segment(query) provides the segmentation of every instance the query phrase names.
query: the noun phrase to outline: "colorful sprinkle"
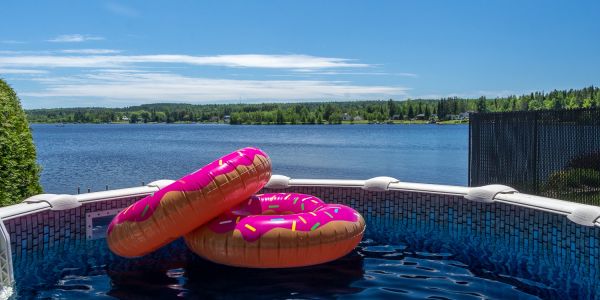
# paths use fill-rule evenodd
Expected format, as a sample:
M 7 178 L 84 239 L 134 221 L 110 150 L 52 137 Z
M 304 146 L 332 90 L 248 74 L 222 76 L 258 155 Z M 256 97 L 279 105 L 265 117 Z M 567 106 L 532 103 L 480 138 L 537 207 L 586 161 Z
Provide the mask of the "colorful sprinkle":
M 246 228 L 252 231 L 253 232 L 257 231 L 255 230 L 257 229 L 252 226 L 248 224 L 245 224 L 245 228 Z
M 318 204 L 318 201 L 314 200 L 312 200 L 310 201 L 316 204 Z
M 219 161 L 219 166 L 222 166 L 223 162 L 221 158 Z
M 307 224 L 307 222 L 302 216 L 298 216 L 299 219 L 305 224 Z
M 284 200 L 287 200 L 291 195 L 292 194 L 288 194 L 288 195 L 284 197 Z
M 292 223 L 292 227 L 291 230 L 294 231 L 296 230 L 296 222 L 295 219 Z
M 236 224 L 239 223 L 241 217 L 239 215 L 236 219 Z
M 305 208 L 304 207 L 304 203 L 302 203 L 301 205 L 301 209 L 303 212 Z
M 313 212 L 309 212 L 310 215 L 311 213 L 311 215 L 316 217 L 317 215 Z
M 338 213 L 339 209 L 337 208 L 335 208 L 334 211 L 334 213 Z
M 142 211 L 141 217 L 143 218 L 146 213 L 147 212 L 149 208 L 149 204 L 147 204 L 144 208 L 143 213 Z
M 300 198 L 296 197 L 293 202 L 294 206 L 296 204 L 298 199 Z
M 329 217 L 333 219 L 334 218 L 333 215 L 332 215 L 328 212 L 324 212 L 325 214 L 329 216 Z
M 316 223 L 311 227 L 311 231 L 313 231 L 321 224 L 318 222 Z
M 253 200 L 253 198 L 250 198 L 247 205 L 251 205 L 251 204 Z
M 232 222 L 232 220 L 224 220 L 226 221 L 222 221 L 218 223 L 222 225 L 223 224 L 227 224 Z
M 283 218 L 274 218 L 269 221 L 279 223 L 281 222 L 285 222 L 285 219 Z
M 241 156 L 244 156 L 242 152 L 238 151 L 237 153 Z
M 279 205 L 269 205 L 268 208 L 271 209 L 279 208 Z

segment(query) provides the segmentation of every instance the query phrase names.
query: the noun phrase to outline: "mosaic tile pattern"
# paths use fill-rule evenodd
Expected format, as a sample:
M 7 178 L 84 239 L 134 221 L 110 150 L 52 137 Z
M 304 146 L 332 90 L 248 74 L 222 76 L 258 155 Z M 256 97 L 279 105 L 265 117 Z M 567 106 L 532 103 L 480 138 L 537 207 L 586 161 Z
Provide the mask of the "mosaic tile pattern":
M 595 278 L 600 261 L 600 228 L 580 226 L 567 220 L 564 216 L 498 203 L 488 204 L 471 202 L 458 196 L 396 191 L 382 192 L 371 192 L 356 188 L 314 187 L 296 187 L 283 190 L 271 190 L 265 189 L 261 192 L 296 192 L 316 195 L 327 202 L 344 204 L 352 207 L 361 212 L 370 226 L 401 226 L 429 230 L 436 233 L 459 238 L 472 236 L 485 241 L 486 238 L 502 241 L 503 246 L 514 251 L 527 253 L 534 257 L 542 257 L 550 260 L 560 258 L 562 264 L 566 261 Z M 124 208 L 142 197 L 126 198 L 85 204 L 78 208 L 67 211 L 48 211 L 4 221 L 10 236 L 13 256 L 42 255 L 48 248 L 86 241 L 86 213 Z
M 350 206 L 361 212 L 369 224 L 377 226 L 405 226 L 457 238 L 472 237 L 483 241 L 492 240 L 503 245 L 503 251 L 507 249 L 515 253 L 525 254 L 530 257 L 556 261 L 562 265 L 570 265 L 593 278 L 600 276 L 600 228 L 581 226 L 569 221 L 565 216 L 522 207 L 499 203 L 490 204 L 473 202 L 458 196 L 396 191 L 380 192 L 371 192 L 356 188 L 300 187 L 295 187 L 282 190 L 271 190 L 265 189 L 260 192 L 295 192 L 315 195 L 327 202 L 338 203 Z
M 35 214 L 28 215 L 3 221 L 9 234 L 11 243 L 11 248 L 13 256 L 20 256 L 25 255 L 29 252 L 38 253 L 42 253 L 48 248 L 79 241 L 85 241 L 86 235 L 86 214 L 92 212 L 101 211 L 120 208 L 124 208 L 143 197 L 139 196 L 98 202 L 87 203 L 77 208 L 66 211 L 45 211 Z

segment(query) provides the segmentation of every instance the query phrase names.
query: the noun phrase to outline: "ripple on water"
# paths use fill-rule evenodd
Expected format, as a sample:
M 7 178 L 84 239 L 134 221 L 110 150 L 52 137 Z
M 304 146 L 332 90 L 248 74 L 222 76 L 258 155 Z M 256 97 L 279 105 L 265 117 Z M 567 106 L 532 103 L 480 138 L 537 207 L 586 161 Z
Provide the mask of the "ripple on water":
M 113 297 L 134 299 L 141 298 L 299 298 L 332 298 L 336 297 L 368 299 L 391 298 L 416 299 L 535 299 L 538 294 L 545 298 L 555 298 L 562 293 L 533 279 L 504 273 L 503 268 L 489 269 L 472 257 L 481 253 L 460 253 L 465 247 L 456 248 L 440 247 L 433 244 L 394 242 L 380 242 L 367 236 L 357 249 L 345 257 L 329 263 L 311 267 L 287 269 L 251 269 L 227 267 L 205 261 L 189 252 L 181 240 L 145 257 L 134 259 L 122 259 L 111 254 L 104 240 L 98 240 L 59 249 L 52 249 L 37 261 L 16 260 L 15 273 L 17 281 L 17 293 L 24 298 L 58 298 L 73 299 Z

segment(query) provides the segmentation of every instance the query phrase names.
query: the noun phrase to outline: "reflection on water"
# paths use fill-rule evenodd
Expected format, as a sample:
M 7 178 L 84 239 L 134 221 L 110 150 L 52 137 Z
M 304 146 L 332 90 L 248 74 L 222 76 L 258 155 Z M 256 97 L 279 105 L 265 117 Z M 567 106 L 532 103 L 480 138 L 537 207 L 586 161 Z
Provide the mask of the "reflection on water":
M 55 297 L 77 299 L 92 297 L 114 297 L 122 299 L 167 298 L 322 298 L 341 297 L 348 298 L 477 299 L 592 298 L 599 285 L 591 274 L 584 274 L 576 269 L 569 269 L 568 262 L 556 258 L 538 257 L 506 244 L 501 240 L 482 240 L 476 233 L 469 236 L 450 236 L 432 228 L 418 228 L 400 220 L 393 222 L 372 218 L 368 221 L 366 237 L 357 249 L 347 256 L 336 261 L 317 266 L 291 269 L 246 269 L 218 265 L 201 259 L 186 249 L 181 239 L 150 255 L 135 259 L 124 259 L 111 255 L 103 239 L 84 243 L 59 246 L 42 255 L 16 258 L 15 267 L 18 295 L 25 297 Z
M 42 166 L 42 185 L 47 193 L 76 193 L 78 185 L 83 193 L 89 186 L 92 191 L 104 190 L 107 184 L 111 189 L 135 186 L 159 179 L 177 179 L 229 152 L 248 146 L 258 146 L 272 157 L 274 173 L 299 178 L 320 178 L 365 179 L 383 175 L 395 177 L 405 181 L 465 185 L 467 181 L 467 164 L 468 126 L 408 125 L 357 125 L 331 126 L 327 125 L 269 126 L 190 125 L 162 124 L 145 125 L 69 124 L 61 128 L 52 125 L 33 124 L 32 129 L 39 162 Z

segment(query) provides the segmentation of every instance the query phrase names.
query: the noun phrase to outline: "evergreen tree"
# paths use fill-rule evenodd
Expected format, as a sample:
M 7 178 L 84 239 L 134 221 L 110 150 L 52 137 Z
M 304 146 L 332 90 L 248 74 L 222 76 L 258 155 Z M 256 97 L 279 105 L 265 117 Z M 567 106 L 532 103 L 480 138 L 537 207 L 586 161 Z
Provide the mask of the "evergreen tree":
M 276 123 L 279 124 L 283 124 L 285 123 L 283 111 L 282 113 L 281 109 L 278 109 L 276 113 Z
M 134 124 L 138 122 L 139 120 L 139 115 L 137 113 L 133 113 L 130 115 L 129 122 Z
M 396 106 L 393 100 L 391 99 L 389 99 L 388 102 L 388 109 L 389 113 L 388 115 L 390 119 L 395 115 L 397 114 Z
M 40 167 L 36 164 L 36 153 L 30 129 L 24 112 L 21 107 L 20 102 L 16 94 L 6 82 L 0 79 L 0 205 L 3 206 L 21 202 L 26 198 L 42 192 L 42 188 L 39 182 Z
M 415 117 L 415 112 L 414 114 L 413 106 L 409 104 L 408 113 L 408 118 L 411 119 Z
M 487 104 L 486 97 L 483 96 L 479 98 L 477 102 L 477 112 L 487 112 Z

